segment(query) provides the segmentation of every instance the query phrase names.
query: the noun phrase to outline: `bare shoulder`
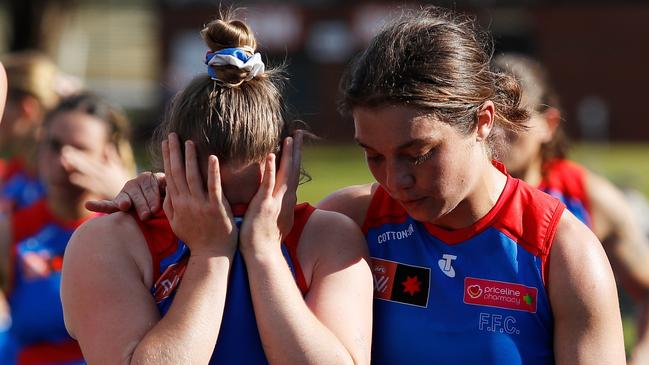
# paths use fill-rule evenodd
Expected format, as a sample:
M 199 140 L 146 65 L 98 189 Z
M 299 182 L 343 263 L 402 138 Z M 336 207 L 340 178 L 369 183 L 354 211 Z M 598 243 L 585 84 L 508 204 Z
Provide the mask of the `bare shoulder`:
M 561 271 L 565 274 L 580 274 L 583 270 L 597 271 L 606 276 L 611 272 L 609 264 L 600 242 L 591 230 L 571 213 L 566 209 L 560 219 L 553 242 L 550 255 L 550 281 L 553 282 L 552 278 L 553 272 Z M 559 278 L 559 282 L 564 281 Z M 589 274 L 595 274 L 594 271 Z
M 555 322 L 555 357 L 558 363 L 595 364 L 607 364 L 620 363 L 624 358 L 624 350 L 621 321 L 616 286 L 611 268 L 601 244 L 592 232 L 571 213 L 565 210 L 560 220 L 550 253 L 548 290 Z
M 303 231 L 298 248 L 298 257 L 308 281 L 316 267 L 323 267 L 334 270 L 368 258 L 368 251 L 365 239 L 358 225 L 350 218 L 340 213 L 316 209 L 306 224 Z
M 64 267 L 64 277 L 67 272 L 95 272 L 94 268 L 102 266 L 111 267 L 118 267 L 125 263 L 135 263 L 136 267 L 141 273 L 146 282 L 150 282 L 152 277 L 151 258 L 147 248 L 145 239 L 133 217 L 125 213 L 120 212 L 94 218 L 86 222 L 76 229 L 67 246 L 65 254 Z
M 347 241 L 350 243 L 344 246 L 356 245 L 362 247 L 366 247 L 362 233 L 359 227 L 350 217 L 338 212 L 316 209 L 306 224 L 303 233 L 303 237 L 314 241 L 331 242 L 337 245 Z M 362 245 L 359 245 L 359 238 L 360 238 Z
M 159 315 L 150 291 L 152 276 L 151 258 L 143 235 L 137 223 L 130 215 L 123 213 L 115 213 L 90 220 L 77 229 L 71 239 L 66 250 L 62 272 L 61 295 L 65 325 L 71 336 L 77 339 L 88 363 L 127 363 L 135 347 L 151 327 L 159 321 Z
M 338 212 L 343 214 L 352 219 L 358 226 L 362 226 L 374 192 L 378 187 L 378 183 L 372 183 L 361 185 L 355 185 L 338 190 L 325 197 L 317 206 L 319 209 Z

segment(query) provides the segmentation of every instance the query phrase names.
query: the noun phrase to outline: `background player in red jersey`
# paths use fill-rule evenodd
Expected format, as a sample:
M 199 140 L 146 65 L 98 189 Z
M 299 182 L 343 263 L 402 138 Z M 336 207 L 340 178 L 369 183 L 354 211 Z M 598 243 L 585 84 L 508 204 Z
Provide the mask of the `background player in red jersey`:
M 549 76 L 542 65 L 531 58 L 520 55 L 500 55 L 494 61 L 495 66 L 515 76 L 522 86 L 522 103 L 531 113 L 527 133 L 510 134 L 510 146 L 505 155 L 503 161 L 512 176 L 519 178 L 563 200 L 571 211 L 590 227 L 602 243 L 618 279 L 637 304 L 637 342 L 630 360 L 631 364 L 644 364 L 649 362 L 649 327 L 646 320 L 649 313 L 649 243 L 622 192 L 606 179 L 567 159 L 567 140 L 561 125 L 560 103 L 558 96 L 551 86 Z
M 77 344 L 68 335 L 64 325 L 60 297 L 61 270 L 63 253 L 73 230 L 93 214 L 84 208 L 84 200 L 102 197 L 101 193 L 80 187 L 71 181 L 71 177 L 77 170 L 61 155 L 64 149 L 71 147 L 83 152 L 84 158 L 97 164 L 104 164 L 111 149 L 130 148 L 128 141 L 128 121 L 119 110 L 95 95 L 83 93 L 62 100 L 47 116 L 44 121 L 42 139 L 38 147 L 38 171 L 49 192 L 46 197 L 27 207 L 5 216 L 0 222 L 0 269 L 2 289 L 6 293 L 10 307 L 12 324 L 9 330 L 9 345 L 0 355 L 0 362 L 4 364 L 71 364 L 84 363 Z M 129 150 L 123 164 L 128 164 Z
M 67 327 L 80 344 L 88 363 L 204 364 L 208 363 L 335 364 L 369 364 L 371 330 L 371 279 L 362 234 L 353 222 L 341 214 L 296 206 L 294 196 L 300 172 L 300 136 L 290 137 L 292 123 L 286 120 L 280 84 L 283 78 L 277 69 L 265 70 L 254 36 L 245 23 L 227 17 L 210 22 L 201 33 L 210 50 L 206 56 L 207 74 L 195 77 L 174 99 L 159 132 L 163 164 L 168 183 L 164 203 L 165 216 L 159 215 L 147 223 L 122 213 L 96 218 L 77 230 L 65 255 L 62 292 Z M 307 218 L 302 214 L 304 208 L 312 212 Z M 281 155 L 278 172 L 275 154 Z

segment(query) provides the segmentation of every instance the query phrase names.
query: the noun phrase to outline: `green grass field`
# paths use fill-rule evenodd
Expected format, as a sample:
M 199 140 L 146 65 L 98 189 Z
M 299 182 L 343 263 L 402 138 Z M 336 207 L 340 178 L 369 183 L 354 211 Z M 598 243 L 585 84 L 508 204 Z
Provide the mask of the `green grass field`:
M 329 193 L 346 186 L 374 181 L 365 164 L 362 149 L 352 145 L 329 145 L 327 146 L 307 146 L 303 154 L 303 166 L 311 176 L 313 180 L 301 186 L 298 193 L 301 201 L 316 203 Z M 649 197 L 649 144 L 623 144 L 609 145 L 582 144 L 574 146 L 571 157 L 597 173 L 608 178 L 619 185 L 630 186 L 643 191 L 645 195 Z

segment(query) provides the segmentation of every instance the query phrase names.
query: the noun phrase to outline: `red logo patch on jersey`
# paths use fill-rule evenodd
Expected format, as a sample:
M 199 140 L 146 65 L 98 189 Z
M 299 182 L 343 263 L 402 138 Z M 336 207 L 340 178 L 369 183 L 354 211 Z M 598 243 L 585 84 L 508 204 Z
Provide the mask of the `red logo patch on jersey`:
M 42 250 L 44 251 L 18 253 L 18 258 L 23 274 L 27 280 L 38 280 L 50 277 L 53 273 L 61 271 L 63 258 L 60 256 L 51 256 L 49 251 Z
M 499 281 L 467 277 L 464 282 L 464 303 L 468 304 L 493 307 L 536 313 L 537 307 L 538 289 L 535 287 L 530 287 L 519 284 Z
M 178 286 L 187 266 L 187 258 L 185 258 L 180 261 L 167 267 L 167 268 L 155 283 L 153 288 L 154 296 L 157 304 L 168 298 Z
M 430 275 L 430 268 L 415 266 L 376 258 L 372 258 L 372 271 L 374 283 L 374 297 L 378 299 L 423 307 L 427 307 L 429 295 Z

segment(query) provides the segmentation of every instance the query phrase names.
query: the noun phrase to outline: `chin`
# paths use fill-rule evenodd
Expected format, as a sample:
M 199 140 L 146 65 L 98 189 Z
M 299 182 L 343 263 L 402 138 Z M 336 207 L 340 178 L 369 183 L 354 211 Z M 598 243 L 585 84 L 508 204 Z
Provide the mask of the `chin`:
M 401 204 L 408 214 L 414 219 L 421 222 L 435 222 L 447 213 L 443 206 L 438 203 L 431 203 L 428 201 L 424 201 L 414 204 Z

